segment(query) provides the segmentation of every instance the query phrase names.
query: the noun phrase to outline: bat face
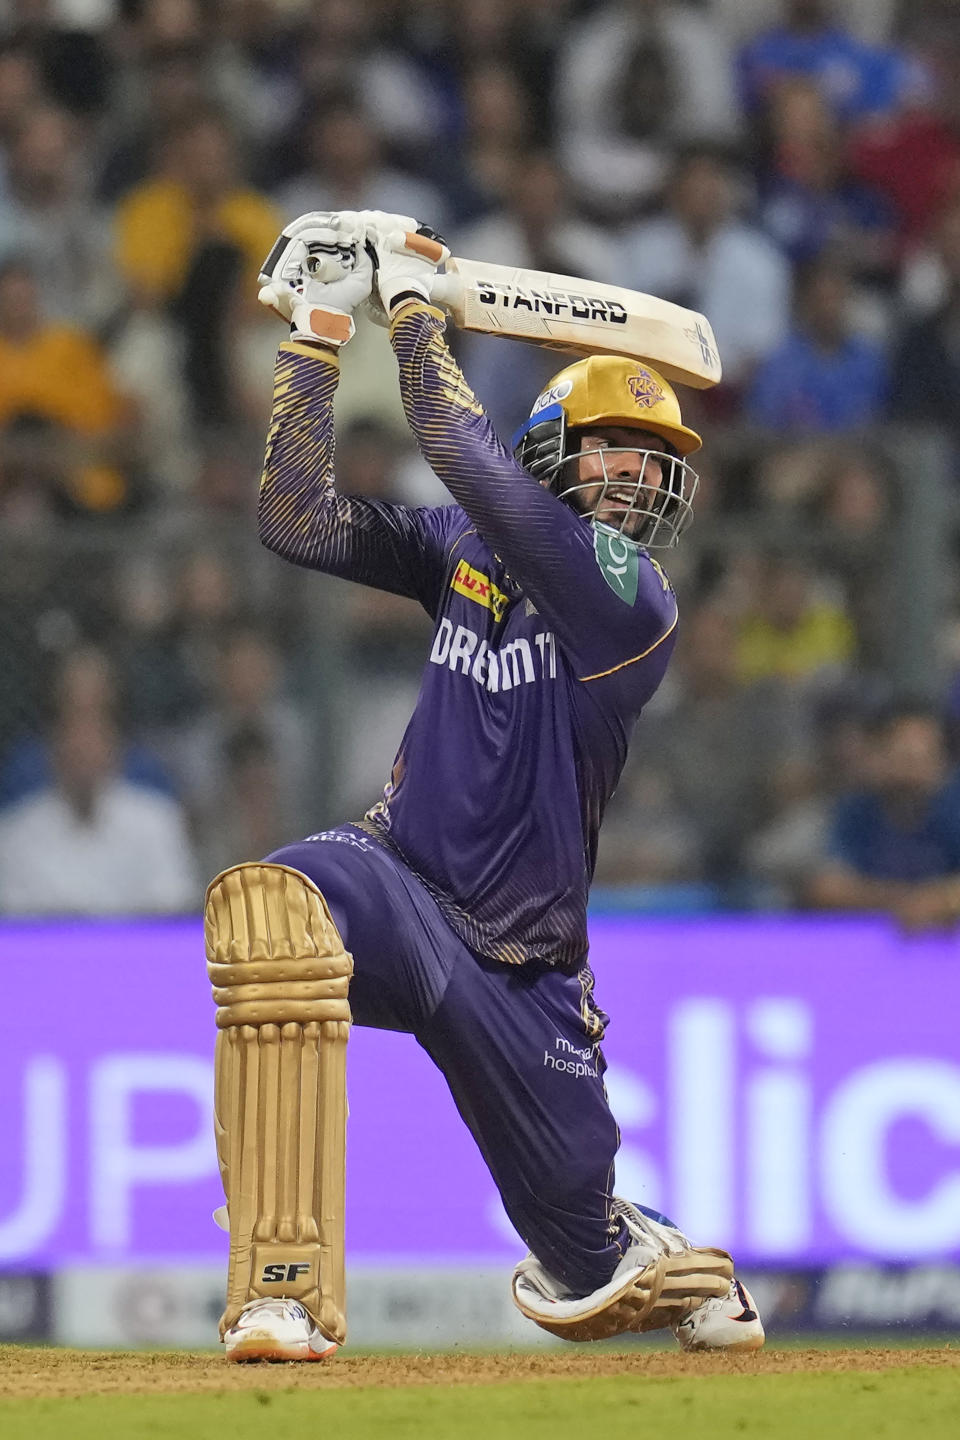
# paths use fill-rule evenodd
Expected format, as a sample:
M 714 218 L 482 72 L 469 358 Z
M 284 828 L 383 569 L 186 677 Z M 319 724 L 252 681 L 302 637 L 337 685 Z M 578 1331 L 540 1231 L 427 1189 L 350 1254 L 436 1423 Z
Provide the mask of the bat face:
M 447 262 L 447 274 L 437 277 L 431 296 L 449 310 L 458 327 L 482 333 L 498 333 L 578 355 L 613 353 L 652 363 L 666 378 L 702 389 L 718 384 L 722 371 L 712 327 L 703 315 L 650 295 L 569 277 L 456 258 Z

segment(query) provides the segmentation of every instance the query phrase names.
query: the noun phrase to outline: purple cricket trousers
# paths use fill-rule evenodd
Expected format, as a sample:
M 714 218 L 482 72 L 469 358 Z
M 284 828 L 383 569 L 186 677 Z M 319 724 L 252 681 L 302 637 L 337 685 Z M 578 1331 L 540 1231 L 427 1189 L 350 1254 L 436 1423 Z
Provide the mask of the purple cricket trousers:
M 411 1033 L 443 1073 L 460 1114 L 476 1140 L 516 1231 L 542 1264 L 573 1293 L 586 1295 L 609 1281 L 627 1243 L 621 1221 L 611 1221 L 608 1207 L 619 1133 L 607 1102 L 603 1081 L 605 1065 L 599 1046 L 585 1028 L 587 1016 L 607 1020 L 593 1005 L 581 977 L 540 966 L 510 966 L 476 957 L 456 936 L 427 890 L 398 858 L 359 829 L 346 825 L 276 851 L 267 859 L 302 872 L 322 891 L 355 966 L 349 997 L 355 1024 Z

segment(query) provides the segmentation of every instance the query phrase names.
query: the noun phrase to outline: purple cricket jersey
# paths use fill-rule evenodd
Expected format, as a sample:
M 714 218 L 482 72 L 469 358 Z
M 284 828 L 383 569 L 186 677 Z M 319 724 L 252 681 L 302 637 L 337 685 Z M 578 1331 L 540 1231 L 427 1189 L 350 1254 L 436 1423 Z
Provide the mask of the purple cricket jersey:
M 459 503 L 451 506 L 414 508 L 338 495 L 333 487 L 333 399 L 339 372 L 334 355 L 294 340 L 280 347 L 260 499 L 260 534 L 265 545 L 295 563 L 417 599 L 435 620 L 435 635 L 416 704 L 382 798 L 361 822 L 365 830 L 395 851 L 432 893 L 455 932 L 478 955 L 512 964 L 536 961 L 574 969 L 587 955 L 586 909 L 601 818 L 621 774 L 633 723 L 663 676 L 673 646 L 677 619 L 676 599 L 663 572 L 641 547 L 603 527 L 593 527 L 521 469 L 501 444 L 446 346 L 441 312 L 419 305 L 405 308 L 390 327 L 406 415 L 426 460 Z

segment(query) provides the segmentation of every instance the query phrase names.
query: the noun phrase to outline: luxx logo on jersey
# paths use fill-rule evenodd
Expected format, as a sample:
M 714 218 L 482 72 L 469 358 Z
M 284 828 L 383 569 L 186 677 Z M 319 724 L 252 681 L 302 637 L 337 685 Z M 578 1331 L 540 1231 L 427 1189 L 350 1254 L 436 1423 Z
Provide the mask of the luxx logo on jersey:
M 499 623 L 509 603 L 509 597 L 495 585 L 487 575 L 469 565 L 465 560 L 461 560 L 458 564 L 451 583 L 451 589 L 492 611 L 495 620 Z

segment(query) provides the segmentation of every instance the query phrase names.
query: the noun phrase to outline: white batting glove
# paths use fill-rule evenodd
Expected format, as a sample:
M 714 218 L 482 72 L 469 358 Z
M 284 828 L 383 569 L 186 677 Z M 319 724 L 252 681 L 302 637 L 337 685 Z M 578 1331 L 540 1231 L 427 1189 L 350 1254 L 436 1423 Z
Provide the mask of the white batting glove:
M 374 290 L 388 316 L 407 300 L 430 302 L 430 286 L 439 266 L 449 257 L 450 251 L 440 236 L 428 226 L 422 224 L 412 217 L 375 211 L 359 212 L 359 218 L 365 223 L 367 244 L 373 253 L 375 271 Z
M 285 227 L 260 270 L 258 300 L 291 324 L 291 337 L 338 348 L 355 334 L 353 310 L 370 296 L 373 279 L 373 262 L 365 246 L 366 229 L 357 212 L 308 212 Z

